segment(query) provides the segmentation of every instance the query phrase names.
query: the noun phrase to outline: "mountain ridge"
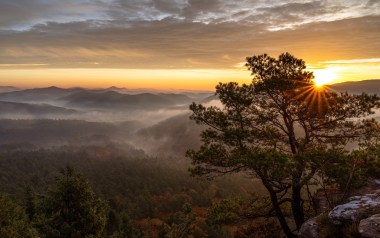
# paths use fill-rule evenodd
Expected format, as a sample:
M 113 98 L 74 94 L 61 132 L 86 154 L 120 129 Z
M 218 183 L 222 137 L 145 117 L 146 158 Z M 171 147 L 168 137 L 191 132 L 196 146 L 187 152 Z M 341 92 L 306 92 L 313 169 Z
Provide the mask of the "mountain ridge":
M 347 92 L 353 94 L 360 94 L 363 92 L 369 93 L 371 94 L 375 93 L 380 95 L 380 79 L 368 79 L 370 80 L 354 81 L 349 81 L 335 84 L 327 85 L 327 87 L 335 91 L 342 92 Z
M 46 115 L 57 116 L 63 116 L 72 115 L 79 112 L 75 110 L 62 107 L 59 107 L 48 104 L 31 104 L 27 103 L 15 102 L 0 101 L 0 109 L 2 116 L 6 115 L 11 117 L 15 116 L 20 117 L 30 116 L 35 117 L 40 117 L 38 118 L 45 117 Z

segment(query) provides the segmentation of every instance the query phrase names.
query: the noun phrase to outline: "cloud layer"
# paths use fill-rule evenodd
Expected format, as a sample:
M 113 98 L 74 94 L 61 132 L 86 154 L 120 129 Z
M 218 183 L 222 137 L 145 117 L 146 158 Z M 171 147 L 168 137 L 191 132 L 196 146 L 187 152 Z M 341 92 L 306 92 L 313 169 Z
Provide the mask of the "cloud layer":
M 42 0 L 0 0 L 0 65 L 29 65 L 33 67 L 68 68 L 138 68 L 142 69 L 215 68 L 233 68 L 248 55 L 264 53 L 275 54 L 288 51 L 312 63 L 323 61 L 379 58 L 380 46 L 377 42 L 380 37 L 380 2 L 375 0 L 365 1 L 344 0 L 336 1 L 284 1 L 244 0 L 238 1 L 204 0 Z

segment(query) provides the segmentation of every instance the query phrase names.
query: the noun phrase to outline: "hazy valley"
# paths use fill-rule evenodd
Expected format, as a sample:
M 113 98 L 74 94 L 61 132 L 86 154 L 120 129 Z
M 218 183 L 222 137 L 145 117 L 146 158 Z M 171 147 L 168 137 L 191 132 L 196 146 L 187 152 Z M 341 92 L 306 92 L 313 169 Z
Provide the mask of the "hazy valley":
M 192 102 L 201 103 L 205 105 L 217 105 L 217 100 L 213 92 L 198 92 L 194 91 L 168 92 L 153 91 L 148 89 L 133 90 L 122 88 L 111 87 L 107 89 L 61 88 L 55 87 L 31 89 L 19 89 L 10 87 L 0 87 L 0 140 L 0 144 L 20 144 L 25 143 L 46 148 L 50 146 L 65 145 L 77 141 L 85 141 L 89 143 L 102 139 L 103 141 L 128 143 L 139 149 L 148 150 L 154 154 L 158 152 L 170 154 L 183 155 L 186 149 L 196 148 L 199 144 L 199 134 L 202 129 L 189 119 L 190 112 L 188 108 Z M 355 94 L 363 92 L 380 94 L 380 80 L 367 80 L 369 81 L 351 82 L 331 85 L 330 90 Z M 377 112 L 374 117 L 380 116 Z
M 184 204 L 191 204 L 196 218 L 196 228 L 194 233 L 195 237 L 218 237 L 222 234 L 229 238 L 239 226 L 244 226 L 245 223 L 221 227 L 210 227 L 207 219 L 213 219 L 207 209 L 216 202 L 227 198 L 234 199 L 241 198 L 248 199 L 265 194 L 261 184 L 242 174 L 215 180 L 211 182 L 190 177 L 188 170 L 191 162 L 185 156 L 186 150 L 199 148 L 201 144 L 199 135 L 204 128 L 189 119 L 190 113 L 188 108 L 192 101 L 206 105 L 219 105 L 213 92 L 182 91 L 178 92 L 163 92 L 147 90 L 130 90 L 122 88 L 94 89 L 74 88 L 66 89 L 54 87 L 22 90 L 12 87 L 0 87 L 0 185 L 3 190 L 19 201 L 23 199 L 26 187 L 32 187 L 41 192 L 53 183 L 56 172 L 67 165 L 73 166 L 88 178 L 95 191 L 107 200 L 115 214 L 128 213 L 133 222 L 126 225 L 140 229 L 147 237 L 157 237 L 164 223 L 180 212 Z M 333 84 L 331 90 L 353 93 L 367 92 L 380 94 L 380 80 Z M 108 227 L 110 235 L 116 228 Z

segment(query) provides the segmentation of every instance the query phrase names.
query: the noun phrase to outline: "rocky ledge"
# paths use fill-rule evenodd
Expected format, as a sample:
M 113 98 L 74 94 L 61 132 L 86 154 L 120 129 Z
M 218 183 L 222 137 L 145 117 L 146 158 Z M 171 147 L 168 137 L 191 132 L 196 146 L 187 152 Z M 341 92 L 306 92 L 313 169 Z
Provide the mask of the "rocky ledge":
M 321 231 L 326 230 L 324 226 L 328 226 L 338 229 L 342 229 L 342 227 L 346 227 L 352 224 L 358 224 L 358 234 L 364 238 L 380 238 L 380 190 L 376 190 L 372 193 L 359 196 L 355 196 L 350 198 L 347 203 L 336 206 L 329 212 L 327 216 L 323 214 L 319 216 L 306 221 L 302 226 L 299 233 L 300 237 L 309 238 L 323 238 L 327 236 Z M 324 215 L 326 219 L 321 219 Z
M 355 196 L 350 198 L 348 203 L 336 206 L 329 214 L 329 218 L 334 224 L 339 225 L 346 222 L 356 222 L 368 217 L 372 215 L 380 212 L 380 190 L 376 190 L 373 194 L 367 194 L 363 196 Z

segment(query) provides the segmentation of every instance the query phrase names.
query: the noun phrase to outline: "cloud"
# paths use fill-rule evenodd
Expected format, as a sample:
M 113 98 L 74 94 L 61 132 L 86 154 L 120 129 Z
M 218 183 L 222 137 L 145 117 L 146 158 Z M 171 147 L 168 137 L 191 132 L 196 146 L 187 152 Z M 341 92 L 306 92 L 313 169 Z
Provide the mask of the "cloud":
M 240 37 L 243 39 L 247 38 L 247 34 L 254 29 L 258 31 L 262 30 L 262 26 L 242 26 L 237 28 L 235 24 L 229 23 L 210 25 L 194 22 L 177 21 L 173 19 L 167 19 L 159 21 L 136 22 L 130 27 L 122 28 L 110 26 L 97 28 L 91 23 L 84 24 L 83 22 L 62 24 L 51 23 L 35 27 L 29 31 L 17 32 L 6 34 L 0 34 L 0 39 L 2 46 L 0 50 L 0 63 L 25 63 L 20 61 L 30 62 L 32 58 L 39 63 L 48 62 L 57 67 L 75 67 L 76 62 L 94 61 L 98 62 L 104 67 L 153 68 L 190 68 L 194 67 L 207 68 L 213 67 L 220 68 L 222 63 L 226 62 L 232 65 L 237 58 L 235 54 L 242 51 L 235 46 L 236 38 Z M 227 54 L 231 57 L 222 57 Z
M 273 29 L 279 25 L 288 25 L 295 26 L 307 23 L 376 15 L 380 14 L 378 1 L 371 0 L 366 2 L 351 0 L 342 0 L 330 1 L 320 0 L 316 1 L 266 0 L 242 0 L 238 1 L 218 0 L 49 0 L 0 0 L 0 28 L 7 29 L 24 29 L 38 23 L 55 22 L 64 23 L 75 21 L 101 20 L 118 21 L 152 21 L 161 20 L 168 17 L 193 22 L 209 23 L 214 22 L 232 22 L 243 21 L 269 24 L 269 28 Z
M 221 1 L 215 0 L 188 0 L 188 4 L 183 10 L 183 16 L 194 20 L 202 20 L 203 16 L 205 16 L 205 21 L 209 17 L 213 17 L 217 18 L 218 17 L 217 12 L 221 12 L 222 10 L 222 5 Z
M 36 24 L 50 21 L 63 22 L 67 22 L 79 20 L 105 17 L 105 14 L 101 13 L 104 9 L 105 5 L 98 0 L 97 1 L 59 0 L 0 0 L 0 29 L 25 29 Z
M 285 29 L 291 29 L 299 27 L 305 24 L 321 22 L 330 22 L 347 19 L 365 17 L 363 16 L 380 15 L 380 8 L 376 8 L 376 5 L 370 1 L 367 3 L 358 1 L 350 0 L 345 1 L 341 0 L 333 1 L 318 0 L 316 1 L 308 1 L 292 2 L 269 5 L 255 9 L 262 15 L 260 15 L 266 22 L 270 22 L 269 30 L 275 31 Z M 256 19 L 255 15 L 252 19 Z M 372 5 L 375 7 L 370 7 Z
M 158 10 L 164 13 L 167 13 L 175 15 L 173 16 L 179 15 L 188 4 L 186 0 L 153 0 L 153 6 Z
M 43 66 L 47 66 L 50 64 L 40 64 L 31 63 L 27 64 L 0 64 L 0 67 L 32 67 Z
M 91 62 L 88 67 L 94 67 L 93 62 L 98 62 L 102 67 L 151 68 L 219 68 L 232 67 L 237 63 L 242 61 L 247 55 L 263 53 L 278 54 L 287 50 L 298 56 L 314 62 L 338 59 L 365 58 L 377 58 L 380 51 L 380 45 L 374 44 L 380 36 L 380 16 L 373 16 L 332 22 L 312 23 L 296 29 L 272 32 L 266 31 L 267 25 L 226 22 L 205 24 L 198 22 L 190 22 L 169 18 L 158 21 L 136 21 L 132 23 L 126 21 L 127 27 L 119 27 L 123 22 L 93 22 L 51 23 L 36 26 L 28 31 L 6 33 L 0 34 L 0 63 L 28 63 L 32 61 L 41 64 L 48 63 L 53 67 L 84 67 L 86 62 Z
M 326 61 L 320 62 L 318 63 L 327 64 L 350 64 L 367 63 L 380 63 L 380 58 L 372 58 L 370 59 L 358 59 L 342 60 Z
M 380 7 L 380 2 L 377 0 L 369 0 L 366 5 L 367 8 Z
M 362 2 L 354 1 L 279 1 L 249 0 L 233 1 L 211 0 L 88 0 L 12 0 L 0 1 L 0 26 L 7 30 L 0 30 L 0 64 L 44 64 L 48 68 L 80 68 L 87 67 L 152 69 L 157 68 L 173 69 L 202 68 L 233 68 L 248 55 L 267 53 L 275 55 L 288 51 L 309 62 L 317 63 L 322 61 L 379 58 L 380 45 L 376 43 L 380 37 L 380 14 L 375 1 Z M 28 23 L 31 27 L 21 30 L 17 27 Z
M 286 21 L 286 19 L 294 17 L 298 19 L 302 19 L 302 18 L 307 16 L 309 17 L 329 13 L 337 9 L 328 9 L 325 2 L 319 1 L 312 1 L 314 2 L 296 3 L 288 3 L 280 5 L 269 6 L 256 9 L 259 10 L 258 11 L 268 15 L 273 18 L 281 19 Z

